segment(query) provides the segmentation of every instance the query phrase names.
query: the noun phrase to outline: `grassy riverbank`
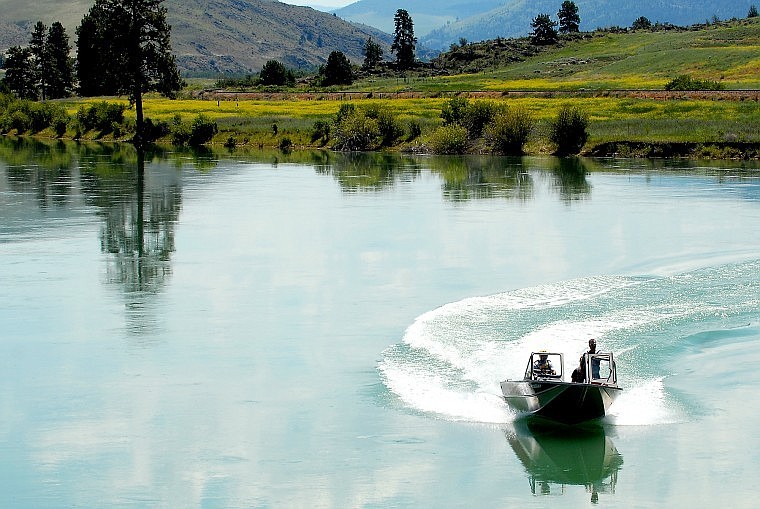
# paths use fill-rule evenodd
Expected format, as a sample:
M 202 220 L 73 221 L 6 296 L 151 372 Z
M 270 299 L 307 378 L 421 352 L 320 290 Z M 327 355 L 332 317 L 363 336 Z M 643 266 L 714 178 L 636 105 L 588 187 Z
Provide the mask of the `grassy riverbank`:
M 746 98 L 736 99 L 723 92 L 699 98 L 685 93 L 648 98 L 635 95 L 601 93 L 594 95 L 523 96 L 510 94 L 481 99 L 525 109 L 537 121 L 526 148 L 527 153 L 550 153 L 553 149 L 547 138 L 548 125 L 562 107 L 570 104 L 589 116 L 589 138 L 584 151 L 594 151 L 596 147 L 625 143 L 638 144 L 760 144 L 760 100 Z M 170 122 L 177 114 L 186 122 L 201 114 L 217 123 L 219 130 L 211 142 L 220 145 L 233 139 L 236 146 L 277 147 L 285 137 L 296 147 L 315 147 L 324 145 L 322 141 L 312 142 L 312 130 L 317 121 L 331 122 L 342 104 L 373 105 L 386 109 L 396 116 L 403 127 L 415 121 L 422 127 L 422 135 L 417 139 L 399 144 L 398 150 L 418 148 L 426 143 L 426 138 L 441 122 L 441 110 L 448 97 L 388 98 L 382 99 L 370 98 L 345 100 L 303 99 L 294 95 L 290 98 L 270 99 L 191 99 L 171 100 L 155 97 L 147 98 L 144 104 L 146 115 L 156 121 Z M 72 116 L 82 106 L 88 106 L 103 99 L 67 101 L 63 104 Z M 86 140 L 99 138 L 99 132 L 90 132 L 83 135 Z M 113 134 L 107 134 L 102 139 L 114 139 Z M 128 118 L 134 112 L 127 110 L 125 114 Z
M 218 130 L 211 140 L 211 144 L 254 148 L 265 147 L 322 148 L 331 146 L 331 139 L 314 136 L 316 125 L 332 124 L 341 106 L 349 103 L 382 111 L 392 116 L 404 132 L 390 149 L 402 151 L 425 151 L 431 136 L 442 123 L 441 110 L 453 97 L 465 97 L 471 101 L 487 101 L 526 112 L 533 119 L 533 128 L 524 149 L 528 154 L 548 154 L 556 148 L 548 141 L 549 126 L 563 107 L 570 105 L 588 117 L 588 139 L 583 152 L 603 155 L 611 150 L 636 155 L 696 155 L 708 157 L 758 157 L 760 134 L 760 17 L 676 30 L 627 32 L 603 31 L 580 35 L 517 61 L 496 60 L 512 56 L 499 53 L 499 40 L 471 44 L 454 49 L 446 58 L 462 62 L 462 69 L 477 68 L 481 71 L 435 76 L 423 73 L 391 77 L 367 77 L 354 83 L 349 90 L 297 88 L 272 90 L 212 90 L 207 82 L 194 82 L 176 101 L 150 95 L 144 100 L 145 115 L 155 123 L 168 126 L 202 117 L 216 123 Z M 82 131 L 80 122 L 70 122 L 64 133 L 51 127 L 35 131 L 40 136 L 107 140 L 129 140 L 135 116 L 124 98 L 69 99 L 57 103 L 74 119 L 80 111 L 105 100 L 126 105 L 124 128 Z M 663 92 L 665 84 L 679 74 L 719 83 L 726 90 L 713 92 Z M 172 136 L 166 131 L 161 141 L 170 142 Z M 473 144 L 474 151 L 483 148 Z

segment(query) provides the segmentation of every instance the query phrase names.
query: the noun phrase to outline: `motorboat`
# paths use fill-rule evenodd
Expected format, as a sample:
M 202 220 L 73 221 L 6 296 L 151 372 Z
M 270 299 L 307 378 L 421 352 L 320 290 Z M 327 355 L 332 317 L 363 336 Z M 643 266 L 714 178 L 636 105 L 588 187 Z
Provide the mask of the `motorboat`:
M 540 351 L 531 353 L 523 380 L 505 380 L 500 383 L 504 399 L 509 406 L 520 415 L 561 424 L 574 425 L 601 418 L 606 415 L 609 408 L 622 390 L 617 383 L 616 365 L 612 353 L 586 353 L 582 355 L 577 369 L 573 376 L 574 381 L 566 381 L 562 353 Z

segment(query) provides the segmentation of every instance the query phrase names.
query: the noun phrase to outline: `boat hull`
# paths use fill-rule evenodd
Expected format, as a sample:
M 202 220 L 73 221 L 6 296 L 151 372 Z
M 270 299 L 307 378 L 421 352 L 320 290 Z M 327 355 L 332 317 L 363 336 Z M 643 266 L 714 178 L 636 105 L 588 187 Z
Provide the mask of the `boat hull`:
M 512 409 L 521 414 L 530 415 L 559 423 L 572 425 L 604 417 L 608 409 L 621 391 L 619 387 L 595 384 L 559 382 L 546 380 L 512 381 L 501 381 L 502 392 L 506 402 Z

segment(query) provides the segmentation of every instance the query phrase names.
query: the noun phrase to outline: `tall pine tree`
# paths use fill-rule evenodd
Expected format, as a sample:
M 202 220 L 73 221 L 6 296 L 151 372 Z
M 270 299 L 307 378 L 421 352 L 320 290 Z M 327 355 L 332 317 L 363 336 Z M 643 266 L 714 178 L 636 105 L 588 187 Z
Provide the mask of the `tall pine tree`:
M 77 48 L 76 71 L 80 95 L 85 96 L 116 95 L 118 91 L 118 70 L 112 65 L 107 64 L 115 59 L 112 51 L 118 44 L 114 40 L 119 34 L 112 34 L 110 38 L 107 33 L 109 23 L 108 20 L 109 14 L 106 9 L 106 2 L 97 1 L 84 17 L 76 30 L 77 38 L 76 44 Z M 110 43 L 106 44 L 106 39 L 110 39 Z
M 46 47 L 45 56 L 47 73 L 45 81 L 46 86 L 45 91 L 46 97 L 53 99 L 67 97 L 71 94 L 73 87 L 73 62 L 71 57 L 69 56 L 71 48 L 69 44 L 69 38 L 63 26 L 60 22 L 54 22 L 49 29 L 45 47 Z
M 390 50 L 396 54 L 397 64 L 400 69 L 407 69 L 413 67 L 415 60 L 415 47 L 418 39 L 414 36 L 414 30 L 412 18 L 406 10 L 402 9 L 398 9 L 394 17 L 395 28 L 394 39 Z
M 164 0 L 97 0 L 77 29 L 78 65 L 77 71 L 80 82 L 80 92 L 84 95 L 97 95 L 108 93 L 128 95 L 135 106 L 136 116 L 136 132 L 134 143 L 139 146 L 145 142 L 142 96 L 145 92 L 156 91 L 171 97 L 181 88 L 182 83 L 171 48 L 170 39 L 170 27 L 166 20 L 166 8 L 161 5 Z
M 557 14 L 559 19 L 559 33 L 575 33 L 579 32 L 580 17 L 579 17 L 577 4 L 570 0 L 564 0 Z
M 547 14 L 539 14 L 533 19 L 531 24 L 533 31 L 531 34 L 531 43 L 535 45 L 548 45 L 556 43 L 558 40 L 558 34 L 555 28 L 557 23 L 551 20 L 550 16 Z
M 22 48 L 17 45 L 8 49 L 3 63 L 3 67 L 6 72 L 2 82 L 20 99 L 28 99 L 35 100 L 38 98 L 37 91 L 35 84 L 35 74 L 32 56 L 29 48 Z
M 379 43 L 372 40 L 371 35 L 364 44 L 363 51 L 364 57 L 363 67 L 366 69 L 373 69 L 379 64 L 382 59 L 383 54 L 383 50 Z
M 28 47 L 30 51 L 32 62 L 34 86 L 38 89 L 38 94 L 43 100 L 46 99 L 46 80 L 48 71 L 46 57 L 46 45 L 47 27 L 39 20 L 35 25 L 33 29 Z

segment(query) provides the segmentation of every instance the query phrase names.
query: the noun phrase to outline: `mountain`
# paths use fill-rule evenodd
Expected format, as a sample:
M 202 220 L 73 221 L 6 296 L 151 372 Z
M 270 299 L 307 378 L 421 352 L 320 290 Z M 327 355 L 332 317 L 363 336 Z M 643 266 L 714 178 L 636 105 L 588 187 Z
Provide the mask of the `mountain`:
M 11 46 L 18 45 L 27 46 L 34 23 L 41 19 L 48 26 L 55 21 L 59 21 L 63 24 L 73 42 L 75 28 L 84 14 L 88 11 L 94 0 L 37 0 L 33 1 L 13 0 L 0 0 L 0 52 Z
M 275 59 L 292 68 L 311 68 L 325 63 L 331 51 L 339 50 L 356 63 L 363 61 L 362 48 L 369 36 L 381 44 L 388 55 L 392 37 L 375 28 L 350 23 L 334 15 L 306 7 L 293 6 L 274 0 L 165 0 L 168 21 L 172 26 L 172 45 L 180 70 L 185 74 L 249 73 L 258 71 L 267 60 Z M 32 26 L 40 19 L 47 25 L 59 20 L 66 28 L 73 47 L 76 36 L 74 31 L 94 1 L 76 0 L 36 0 L 32 2 L 17 0 L 0 0 L 0 50 L 16 44 L 27 45 Z
M 505 0 L 420 0 L 411 4 L 389 2 L 380 0 L 360 0 L 332 12 L 338 16 L 346 20 L 376 27 L 388 33 L 395 33 L 394 16 L 398 9 L 404 9 L 408 11 L 414 22 L 415 35 L 419 38 L 423 37 L 433 30 L 468 17 L 474 14 L 488 12 L 504 4 Z
M 636 2 L 605 0 L 575 0 L 581 21 L 580 27 L 581 31 L 589 31 L 602 27 L 630 27 L 634 20 L 642 16 L 647 17 L 653 23 L 658 22 L 686 26 L 711 20 L 716 17 L 722 20 L 745 17 L 754 0 L 640 0 Z M 499 37 L 516 37 L 528 35 L 532 30 L 530 23 L 538 14 L 549 14 L 556 22 L 558 9 L 561 5 L 561 0 L 508 0 L 505 4 L 487 12 L 474 14 L 462 20 L 449 24 L 431 32 L 420 39 L 420 43 L 434 49 L 444 49 L 463 38 L 473 41 L 492 39 Z
M 532 30 L 530 24 L 535 15 L 547 13 L 555 20 L 563 0 L 475 0 L 468 2 L 461 0 L 420 0 L 413 3 L 389 3 L 385 0 L 360 0 L 333 12 L 344 19 L 375 26 L 389 33 L 394 33 L 393 17 L 397 9 L 402 8 L 407 10 L 412 18 L 419 44 L 437 50 L 447 49 L 452 43 L 458 43 L 461 37 L 471 41 L 526 36 Z M 573 0 L 579 9 L 582 31 L 593 30 L 600 27 L 622 26 L 629 27 L 636 18 L 644 16 L 654 23 L 658 21 L 678 25 L 689 25 L 710 20 L 715 16 L 722 20 L 734 17 L 745 17 L 751 5 L 758 4 L 757 0 L 641 0 L 634 2 L 619 0 Z
M 391 37 L 375 28 L 352 24 L 333 15 L 307 7 L 294 6 L 273 0 L 166 0 L 170 22 L 173 26 L 173 43 L 179 66 L 188 71 L 247 72 L 260 69 L 267 60 L 276 59 L 293 68 L 309 68 L 325 63 L 331 51 L 339 50 L 356 63 L 363 61 L 362 48 L 369 37 L 382 44 L 388 54 Z
M 526 35 L 531 31 L 530 22 L 537 14 L 548 13 L 555 19 L 562 0 L 418 0 L 412 4 L 400 5 L 381 0 L 360 0 L 330 14 L 307 7 L 294 6 L 274 0 L 165 0 L 169 23 L 173 26 L 172 43 L 179 67 L 186 74 L 250 73 L 258 71 L 267 60 L 276 59 L 293 68 L 309 68 L 323 64 L 332 50 L 340 50 L 356 63 L 362 62 L 362 47 L 369 36 L 382 45 L 387 57 L 391 56 L 389 49 L 394 29 L 393 18 L 398 8 L 405 8 L 413 19 L 419 48 L 445 49 L 462 38 L 472 41 Z M 667 22 L 679 25 L 688 25 L 718 18 L 744 17 L 755 0 L 641 0 L 635 3 L 616 0 L 574 0 L 579 9 L 582 30 L 592 30 L 598 27 L 629 26 L 638 16 L 645 16 L 653 22 Z M 0 51 L 14 45 L 27 45 L 33 24 L 39 19 L 48 25 L 55 21 L 63 22 L 74 46 L 76 28 L 95 0 L 0 0 Z

